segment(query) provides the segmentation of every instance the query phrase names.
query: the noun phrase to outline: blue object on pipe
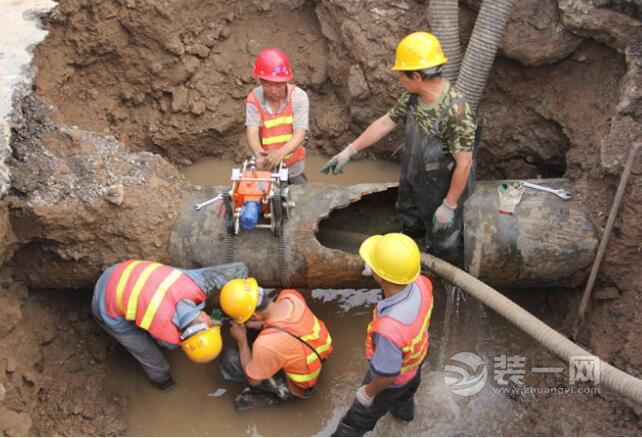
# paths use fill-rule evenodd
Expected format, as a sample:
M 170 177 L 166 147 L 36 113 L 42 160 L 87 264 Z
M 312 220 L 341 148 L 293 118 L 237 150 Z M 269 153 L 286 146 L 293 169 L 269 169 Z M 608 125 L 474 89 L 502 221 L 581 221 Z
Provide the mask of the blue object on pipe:
M 240 227 L 246 230 L 250 230 L 255 229 L 259 219 L 260 209 L 260 203 L 257 201 L 247 201 L 243 206 L 241 211 L 240 218 Z

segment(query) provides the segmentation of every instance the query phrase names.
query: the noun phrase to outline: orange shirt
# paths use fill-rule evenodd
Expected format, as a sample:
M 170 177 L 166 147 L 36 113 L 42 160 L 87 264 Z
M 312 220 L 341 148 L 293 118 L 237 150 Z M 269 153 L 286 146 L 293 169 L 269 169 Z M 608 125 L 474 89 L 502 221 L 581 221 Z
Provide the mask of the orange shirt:
M 259 336 L 252 346 L 252 359 L 245 369 L 246 375 L 255 380 L 262 380 L 270 378 L 286 366 L 294 372 L 302 374 L 307 374 L 306 357 L 306 351 L 304 345 L 298 340 L 286 333 L 279 331 Z M 293 304 L 293 309 L 288 318 L 268 321 L 276 325 L 280 322 L 295 322 L 301 318 L 305 310 L 306 304 L 301 301 L 284 297 Z M 302 398 L 304 391 L 288 380 L 288 385 L 292 393 Z

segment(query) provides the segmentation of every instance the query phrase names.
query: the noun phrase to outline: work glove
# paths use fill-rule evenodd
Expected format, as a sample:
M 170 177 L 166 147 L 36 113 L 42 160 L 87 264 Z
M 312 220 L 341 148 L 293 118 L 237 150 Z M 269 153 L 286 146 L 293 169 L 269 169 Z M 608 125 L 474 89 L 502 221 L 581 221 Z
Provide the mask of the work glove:
M 356 393 L 356 400 L 365 407 L 370 408 L 372 405 L 375 397 L 373 396 L 368 395 L 365 389 L 367 385 L 361 385 L 363 386 L 359 387 Z
M 433 225 L 432 229 L 433 233 L 438 231 L 445 230 L 453 226 L 454 222 L 455 212 L 457 206 L 452 206 L 447 203 L 445 199 L 444 199 L 441 205 L 437 209 L 434 214 L 432 219 Z
M 350 144 L 339 153 L 334 156 L 328 161 L 324 164 L 321 170 L 322 173 L 327 174 L 331 171 L 335 175 L 342 173 L 345 166 L 350 160 L 353 155 L 357 154 L 357 151 L 352 144 Z

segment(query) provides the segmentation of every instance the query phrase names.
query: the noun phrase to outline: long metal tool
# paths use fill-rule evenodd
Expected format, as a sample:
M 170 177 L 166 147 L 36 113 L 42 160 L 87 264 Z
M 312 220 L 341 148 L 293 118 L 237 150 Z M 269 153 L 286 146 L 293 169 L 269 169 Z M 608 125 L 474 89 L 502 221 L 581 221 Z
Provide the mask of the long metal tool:
M 221 199 L 223 194 L 220 194 L 208 200 L 198 204 L 193 205 L 194 210 L 199 211 L 204 207 L 217 201 Z
M 634 143 L 631 148 L 630 153 L 621 176 L 620 180 L 609 215 L 596 255 L 589 277 L 578 311 L 578 315 L 574 329 L 574 337 L 576 337 L 583 323 L 588 304 L 606 249 L 625 191 L 632 169 L 634 161 L 642 143 Z
M 546 192 L 551 193 L 565 200 L 568 200 L 572 198 L 572 194 L 564 189 L 556 189 L 543 186 L 525 181 L 520 181 L 525 187 Z

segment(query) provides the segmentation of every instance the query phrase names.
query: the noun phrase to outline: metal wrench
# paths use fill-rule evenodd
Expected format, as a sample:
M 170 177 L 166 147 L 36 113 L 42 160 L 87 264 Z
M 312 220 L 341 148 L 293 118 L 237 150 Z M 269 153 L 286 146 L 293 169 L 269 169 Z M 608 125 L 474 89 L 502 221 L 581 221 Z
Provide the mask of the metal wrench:
M 551 193 L 565 200 L 568 200 L 572 198 L 572 194 L 564 189 L 558 188 L 560 189 L 555 189 L 527 182 L 528 181 L 520 181 L 523 186 L 529 188 L 546 192 Z
M 217 201 L 221 199 L 223 194 L 219 194 L 219 195 L 204 202 L 199 204 L 196 204 L 193 206 L 194 210 L 199 211 L 204 207 Z

